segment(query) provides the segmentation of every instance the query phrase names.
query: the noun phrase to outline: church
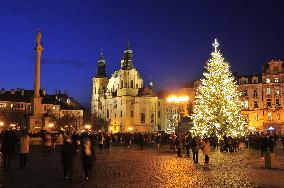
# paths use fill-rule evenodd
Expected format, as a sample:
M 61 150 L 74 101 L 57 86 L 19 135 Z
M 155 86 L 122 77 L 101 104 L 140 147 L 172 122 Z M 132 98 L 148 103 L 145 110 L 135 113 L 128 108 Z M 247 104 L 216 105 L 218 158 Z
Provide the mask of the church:
M 97 73 L 92 80 L 93 89 L 92 87 L 91 113 L 94 115 L 105 120 L 108 124 L 108 131 L 113 133 L 120 132 L 153 132 L 161 130 L 164 125 L 164 120 L 162 110 L 162 103 L 156 94 L 153 89 L 153 84 L 150 83 L 149 86 L 144 87 L 144 82 L 134 65 L 132 51 L 128 43 L 127 49 L 125 49 L 119 70 L 115 71 L 110 78 L 107 76 L 106 69 L 106 62 L 101 52 L 101 54 L 98 63 Z

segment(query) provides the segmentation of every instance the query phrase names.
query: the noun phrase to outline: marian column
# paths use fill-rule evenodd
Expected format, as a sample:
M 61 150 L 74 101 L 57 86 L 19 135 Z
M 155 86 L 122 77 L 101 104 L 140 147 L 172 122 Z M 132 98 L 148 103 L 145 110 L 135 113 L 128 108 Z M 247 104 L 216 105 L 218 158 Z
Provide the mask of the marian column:
M 36 56 L 35 73 L 34 90 L 34 96 L 32 102 L 32 111 L 34 116 L 39 116 L 43 114 L 43 111 L 41 103 L 40 90 L 40 68 L 41 58 L 41 54 L 43 50 L 43 48 L 41 44 L 41 34 L 39 31 L 36 36 L 36 44 L 35 48 Z

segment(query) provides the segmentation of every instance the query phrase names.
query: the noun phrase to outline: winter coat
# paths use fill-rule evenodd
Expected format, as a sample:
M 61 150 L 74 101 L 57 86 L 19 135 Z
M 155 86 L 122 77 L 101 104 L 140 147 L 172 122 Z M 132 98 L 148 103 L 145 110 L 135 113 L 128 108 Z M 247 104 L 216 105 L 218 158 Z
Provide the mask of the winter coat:
M 190 145 L 192 149 L 193 152 L 197 152 L 198 154 L 199 150 L 198 144 L 196 140 L 197 139 L 192 139 Z
M 72 144 L 71 140 L 69 141 L 65 141 L 61 149 L 62 163 L 65 166 L 71 166 L 73 161 L 73 158 L 75 154 L 76 150 L 73 144 Z
M 210 153 L 210 143 L 208 142 L 204 142 L 203 140 L 202 145 L 202 149 L 203 155 L 209 155 Z
M 92 145 L 90 144 L 84 144 L 81 151 L 82 161 L 83 165 L 92 165 L 92 164 L 96 157 L 95 156 L 95 151 Z
M 29 153 L 29 149 L 30 139 L 28 135 L 24 135 L 26 136 L 22 136 L 20 137 L 19 146 L 19 153 L 22 154 Z

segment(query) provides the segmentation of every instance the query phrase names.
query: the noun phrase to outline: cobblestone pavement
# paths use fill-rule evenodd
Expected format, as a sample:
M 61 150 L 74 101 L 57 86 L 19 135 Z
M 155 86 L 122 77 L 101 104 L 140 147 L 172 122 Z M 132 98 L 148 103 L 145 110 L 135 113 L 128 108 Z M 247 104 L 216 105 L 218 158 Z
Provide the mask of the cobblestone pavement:
M 210 163 L 207 168 L 203 163 L 203 157 L 201 151 L 199 154 L 199 164 L 193 164 L 192 159 L 185 157 L 177 157 L 175 153 L 171 152 L 165 147 L 158 151 L 153 148 L 145 148 L 143 151 L 133 147 L 126 150 L 122 147 L 118 146 L 113 146 L 110 152 L 102 151 L 97 151 L 97 159 L 91 180 L 85 181 L 81 164 L 79 151 L 75 163 L 74 176 L 72 182 L 67 182 L 63 180 L 63 174 L 60 162 L 59 149 L 55 150 L 48 156 L 45 150 L 39 146 L 32 146 L 27 168 L 23 170 L 18 169 L 18 158 L 15 158 L 11 169 L 7 171 L 0 170 L 0 187 L 144 187 L 226 187 L 284 187 L 284 167 L 283 152 L 277 155 L 281 157 L 277 159 L 276 168 L 267 170 L 263 168 L 264 161 L 258 158 L 256 151 L 246 150 L 242 152 L 234 153 L 220 153 L 219 151 L 213 152 L 210 156 Z

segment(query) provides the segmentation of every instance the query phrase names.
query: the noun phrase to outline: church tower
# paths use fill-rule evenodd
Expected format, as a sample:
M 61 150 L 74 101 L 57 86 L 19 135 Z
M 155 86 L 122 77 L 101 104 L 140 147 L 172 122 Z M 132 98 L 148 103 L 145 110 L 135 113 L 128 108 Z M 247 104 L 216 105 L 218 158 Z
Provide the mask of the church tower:
M 92 115 L 96 115 L 95 114 L 100 117 L 104 114 L 100 114 L 104 111 L 103 109 L 102 100 L 105 96 L 105 94 L 107 90 L 108 78 L 106 72 L 106 63 L 102 53 L 101 52 L 98 62 L 97 73 L 95 77 L 92 80 L 93 89 L 92 92 L 91 111 Z
M 138 93 L 139 88 L 142 88 L 143 86 L 143 81 L 140 76 L 138 72 L 134 66 L 133 61 L 133 57 L 129 42 L 128 43 L 126 49 L 124 50 L 124 54 L 122 59 L 121 62 L 121 68 L 118 76 L 119 78 L 119 86 L 117 92 L 117 96 L 136 96 Z

